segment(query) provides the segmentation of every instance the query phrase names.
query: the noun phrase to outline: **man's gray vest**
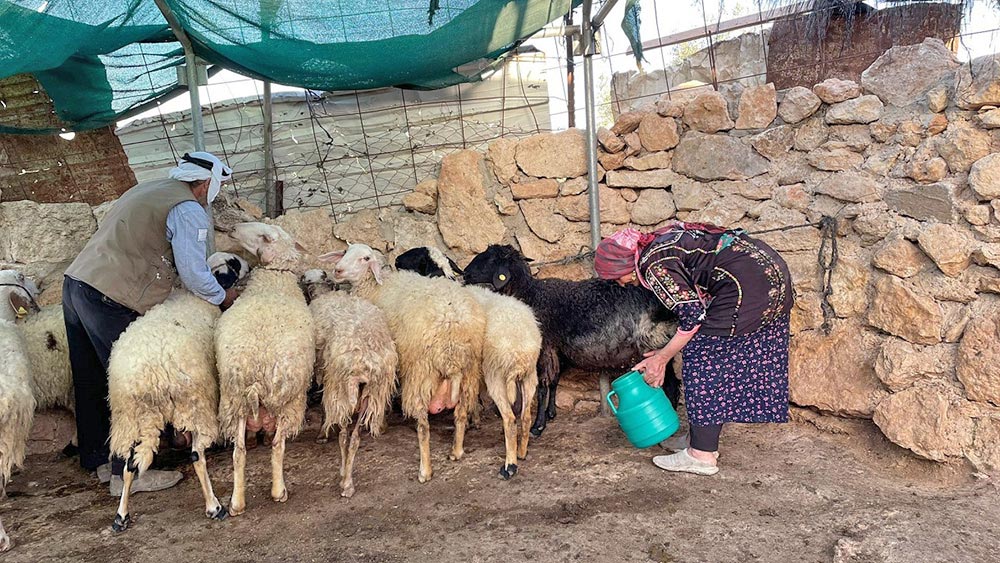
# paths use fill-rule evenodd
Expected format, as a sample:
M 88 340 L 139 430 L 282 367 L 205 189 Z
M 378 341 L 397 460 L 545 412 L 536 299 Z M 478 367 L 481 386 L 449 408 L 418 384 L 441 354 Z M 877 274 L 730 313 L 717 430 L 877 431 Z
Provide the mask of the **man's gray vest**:
M 142 314 L 165 300 L 171 291 L 176 272 L 171 244 L 166 238 L 166 218 L 172 208 L 183 201 L 196 201 L 188 184 L 171 178 L 140 183 L 127 191 L 116 201 L 97 231 L 67 270 L 65 275 L 88 284 L 116 302 Z

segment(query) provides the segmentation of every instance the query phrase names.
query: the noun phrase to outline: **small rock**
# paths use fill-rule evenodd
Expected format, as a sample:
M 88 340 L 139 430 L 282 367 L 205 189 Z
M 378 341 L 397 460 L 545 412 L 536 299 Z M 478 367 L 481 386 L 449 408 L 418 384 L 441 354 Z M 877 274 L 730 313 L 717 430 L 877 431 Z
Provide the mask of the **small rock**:
M 873 257 L 873 264 L 877 267 L 902 278 L 909 278 L 925 270 L 931 263 L 915 244 L 902 238 L 895 238 L 884 243 L 881 248 L 877 249 Z
M 963 216 L 970 224 L 980 226 L 986 225 L 990 222 L 990 218 L 992 214 L 992 208 L 988 205 L 970 205 L 962 209 Z
M 760 154 L 773 161 L 785 156 L 789 151 L 794 143 L 795 133 L 794 129 L 790 126 L 786 125 L 771 128 L 751 138 L 751 144 Z
M 627 203 L 616 190 L 600 184 L 599 189 L 599 210 L 601 222 L 618 225 L 627 223 L 631 219 Z M 579 195 L 561 198 L 557 199 L 556 211 L 563 216 L 572 221 L 590 221 L 588 194 L 584 193 Z
M 624 163 L 625 167 L 633 170 L 642 171 L 661 169 L 671 169 L 673 152 L 666 152 L 655 152 L 644 155 L 640 157 L 636 156 L 632 156 L 627 158 Z
M 884 109 L 883 103 L 876 95 L 867 95 L 831 105 L 825 116 L 826 124 L 851 124 L 855 123 L 866 124 L 878 120 L 881 116 Z
M 679 135 L 676 120 L 669 117 L 662 117 L 656 114 L 652 113 L 646 115 L 642 120 L 638 129 L 638 133 L 641 145 L 648 151 L 661 151 L 670 149 L 676 146 L 679 141 Z
M 896 132 L 898 127 L 898 123 L 891 122 L 887 122 L 883 120 L 879 120 L 871 123 L 869 126 L 871 133 L 875 140 L 881 143 L 886 143 Z
M 634 111 L 630 111 L 620 114 L 610 132 L 616 135 L 624 135 L 635 131 L 639 126 L 641 121 L 646 114 L 642 112 Z
M 989 134 L 963 121 L 954 121 L 948 125 L 947 130 L 936 139 L 936 147 L 939 154 L 947 162 L 949 170 L 953 173 L 964 172 L 969 172 L 975 162 L 991 153 L 991 138 Z
M 958 348 L 957 375 L 964 387 L 969 398 L 975 401 L 989 402 L 1000 407 L 1000 312 L 994 307 L 974 315 L 967 327 Z
M 645 189 L 640 191 L 631 212 L 631 221 L 638 225 L 655 225 L 673 217 L 676 211 L 672 195 L 669 191 L 662 189 Z
M 994 153 L 983 157 L 978 160 L 972 165 L 968 180 L 971 187 L 980 200 L 988 200 L 1000 198 L 1000 153 Z
M 715 133 L 719 131 L 731 129 L 735 125 L 729 116 L 728 108 L 725 98 L 717 92 L 705 92 L 690 100 L 685 107 L 683 119 L 684 123 L 693 129 L 705 133 Z
M 518 169 L 515 157 L 516 147 L 518 143 L 518 139 L 502 137 L 491 142 L 486 151 L 486 160 L 490 165 L 492 171 L 499 182 L 504 185 L 509 184 L 518 173 Z
M 621 196 L 625 200 L 630 203 L 635 202 L 638 198 L 639 194 L 636 190 L 629 188 L 621 188 L 617 190 Z
M 681 101 L 665 99 L 661 99 L 656 102 L 655 108 L 657 112 L 660 116 L 667 117 L 679 118 L 683 116 L 685 104 Z
M 954 83 L 956 87 L 956 104 L 959 108 L 967 110 L 980 108 L 984 106 L 1000 106 L 1000 58 L 995 54 L 978 57 L 967 64 L 963 64 L 956 69 L 954 76 Z
M 548 242 L 554 243 L 559 241 L 569 229 L 570 223 L 566 218 L 556 213 L 556 200 L 550 199 L 546 200 L 523 200 L 518 203 L 520 209 L 530 230 L 540 238 Z
M 514 200 L 530 199 L 537 198 L 555 198 L 559 193 L 559 183 L 554 179 L 547 178 L 523 183 L 516 183 L 511 185 L 511 191 Z
M 587 171 L 586 154 L 586 141 L 583 132 L 577 129 L 569 129 L 558 133 L 541 133 L 521 139 L 516 146 L 515 157 L 518 165 L 527 175 L 542 178 L 572 178 L 584 175 Z
M 843 143 L 845 147 L 855 151 L 861 152 L 868 148 L 871 144 L 872 140 L 870 129 L 868 125 L 855 124 L 853 125 L 839 125 L 831 126 L 829 130 L 829 137 L 831 141 Z
M 624 138 L 626 145 L 624 153 L 626 157 L 638 155 L 642 149 L 641 141 L 637 132 L 634 131 L 625 135 Z
M 558 195 L 562 197 L 576 195 L 586 192 L 588 189 L 587 177 L 581 177 L 564 181 L 560 186 Z
M 828 171 L 839 171 L 859 168 L 864 162 L 864 156 L 845 148 L 820 148 L 810 152 L 807 156 L 807 161 L 813 166 L 818 169 Z
M 982 127 L 990 129 L 1000 128 L 1000 108 L 996 108 L 978 114 L 977 117 Z
M 831 78 L 813 86 L 813 91 L 822 101 L 828 104 L 833 104 L 856 98 L 861 95 L 861 87 L 854 81 Z
M 608 171 L 606 179 L 607 185 L 611 187 L 626 188 L 667 188 L 685 179 L 683 177 L 669 169 L 657 169 L 655 170 L 642 171 L 622 170 Z
M 819 116 L 810 118 L 797 128 L 795 133 L 794 148 L 799 151 L 808 152 L 815 150 L 825 143 L 829 137 L 829 129 L 825 124 L 822 117 Z
M 505 193 L 498 191 L 494 196 L 493 200 L 500 214 L 504 216 L 512 216 L 517 212 L 518 207 L 511 196 Z
M 914 386 L 900 392 L 889 395 L 876 407 L 873 420 L 886 436 L 895 443 L 909 449 L 921 457 L 937 461 L 944 461 L 961 456 L 966 448 L 972 444 L 974 427 L 972 420 L 964 410 L 964 402 L 953 389 L 941 382 Z M 870 559 L 874 561 L 883 559 Z
M 619 152 L 625 148 L 625 144 L 621 137 L 620 137 L 604 127 L 598 129 L 597 139 L 600 144 L 608 153 L 615 153 Z
M 918 237 L 918 243 L 920 247 L 935 263 L 942 272 L 951 277 L 956 277 L 969 267 L 971 260 L 972 250 L 970 242 L 965 233 L 950 225 L 935 223 L 928 226 Z
M 781 186 L 776 189 L 773 196 L 774 201 L 781 206 L 790 209 L 798 210 L 803 212 L 807 210 L 811 201 L 809 193 L 805 191 L 804 184 L 794 184 Z
M 947 176 L 948 168 L 946 161 L 939 157 L 930 157 L 917 153 L 911 160 L 904 165 L 904 171 L 908 177 L 918 182 L 925 184 L 933 183 L 941 180 Z
M 672 192 L 675 205 L 679 211 L 692 211 L 704 208 L 720 196 L 711 187 L 703 183 L 690 180 L 676 183 L 672 187 Z
M 901 280 L 892 276 L 884 276 L 876 283 L 873 301 L 868 316 L 869 324 L 908 341 L 919 344 L 936 344 L 942 341 L 943 317 L 941 307 L 931 298 L 917 294 L 906 286 Z
M 918 381 L 929 377 L 949 375 L 955 367 L 955 349 L 954 345 L 919 346 L 897 338 L 888 338 L 883 344 L 876 358 L 874 366 L 876 375 L 891 391 L 898 392 Z
M 622 167 L 627 157 L 625 152 L 611 153 L 607 153 L 600 151 L 598 155 L 598 161 L 600 166 L 606 170 L 615 170 Z
M 926 98 L 929 110 L 936 113 L 944 111 L 948 105 L 948 89 L 944 84 L 940 84 L 927 91 Z
M 412 192 L 403 196 L 402 203 L 407 210 L 428 214 L 432 214 L 436 213 L 437 207 L 437 199 L 426 194 L 418 192 Z
M 881 189 L 877 181 L 872 177 L 862 172 L 854 171 L 843 171 L 829 176 L 815 187 L 815 193 L 824 194 L 842 201 L 853 202 L 871 202 L 880 198 Z
M 801 86 L 797 86 L 788 90 L 784 93 L 784 97 L 778 108 L 777 113 L 787 124 L 795 124 L 809 117 L 814 114 L 821 104 L 820 98 L 809 89 Z
M 764 85 L 748 87 L 740 94 L 738 117 L 735 124 L 737 129 L 761 129 L 767 127 L 773 121 L 777 114 L 776 91 L 772 82 Z

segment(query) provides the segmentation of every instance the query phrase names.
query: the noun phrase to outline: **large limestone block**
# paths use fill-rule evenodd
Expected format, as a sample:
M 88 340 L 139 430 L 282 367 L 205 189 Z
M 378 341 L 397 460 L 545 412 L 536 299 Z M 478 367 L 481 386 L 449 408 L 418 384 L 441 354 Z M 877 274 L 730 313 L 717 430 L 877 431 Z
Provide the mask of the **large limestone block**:
M 728 136 L 720 135 L 707 135 L 695 133 L 687 133 L 674 152 L 673 166 L 675 171 L 689 177 L 704 180 L 743 180 L 766 173 L 770 166 L 768 161 L 739 140 Z
M 738 195 L 727 195 L 722 197 L 716 197 L 706 206 L 690 213 L 685 220 L 712 224 L 725 227 L 733 226 L 744 217 L 751 208 L 757 203 Z
M 558 196 L 559 192 L 559 184 L 555 179 L 548 178 L 544 179 L 511 184 L 511 192 L 514 200 L 541 198 L 554 198 Z
M 968 110 L 981 108 L 985 106 L 1000 106 L 1000 55 L 993 54 L 976 58 L 969 64 L 963 64 L 956 70 L 954 78 L 956 93 L 956 104 L 959 108 Z
M 676 209 L 673 198 L 670 192 L 664 189 L 644 189 L 639 192 L 638 198 L 632 207 L 631 216 L 632 222 L 638 225 L 656 225 L 674 216 Z
M 678 211 L 692 211 L 701 209 L 707 206 L 714 200 L 718 198 L 719 194 L 713 190 L 710 184 L 690 180 L 686 180 L 673 185 L 671 190 L 673 195 L 674 202 Z
M 83 203 L 38 203 L 26 200 L 0 203 L 0 260 L 23 263 L 40 262 L 55 263 L 73 260 L 96 230 L 96 222 L 90 205 Z
M 874 366 L 876 375 L 891 391 L 898 392 L 921 380 L 933 378 L 944 378 L 955 369 L 956 357 L 955 345 L 944 344 L 933 346 L 919 346 L 898 338 L 888 338 L 884 342 L 876 358 Z
M 873 122 L 880 118 L 884 109 L 884 105 L 878 97 L 873 95 L 866 95 L 831 105 L 825 115 L 826 124 L 865 124 Z
M 390 249 L 395 238 L 392 221 L 388 212 L 371 209 L 366 209 L 349 216 L 346 221 L 342 221 L 333 226 L 334 235 L 339 239 L 349 244 L 358 243 L 366 244 L 379 251 L 386 252 Z
M 979 159 L 972 165 L 969 177 L 969 182 L 970 186 L 980 200 L 988 200 L 1000 198 L 1000 153 L 993 153 Z
M 936 138 L 936 147 L 939 154 L 946 162 L 951 173 L 969 172 L 975 162 L 991 153 L 991 138 L 989 134 L 965 121 L 952 121 L 943 134 Z
M 630 111 L 620 114 L 610 132 L 616 135 L 625 135 L 634 132 L 639 126 L 646 113 L 638 111 Z
M 939 38 L 927 38 L 922 43 L 914 45 L 896 46 L 889 49 L 878 58 L 862 73 L 861 84 L 865 90 L 877 96 L 887 104 L 901 107 L 924 101 L 927 93 L 941 82 L 951 78 L 960 64 L 952 53 Z
M 891 209 L 902 215 L 923 221 L 932 220 L 947 223 L 954 221 L 955 205 L 951 187 L 945 184 L 932 184 L 926 185 L 906 186 L 888 190 L 884 197 L 885 201 Z
M 395 217 L 394 224 L 394 240 L 392 258 L 410 249 L 422 246 L 427 246 L 440 248 L 442 245 L 440 241 L 441 238 L 436 224 L 432 218 L 411 214 L 400 214 Z
M 776 161 L 786 156 L 793 145 L 795 136 L 795 131 L 791 126 L 785 125 L 771 128 L 751 138 L 751 144 L 756 151 L 767 158 L 772 161 Z
M 642 147 L 651 152 L 668 150 L 676 146 L 679 141 L 678 125 L 674 118 L 668 117 L 662 117 L 654 113 L 650 113 L 643 118 L 638 128 L 638 134 Z
M 91 208 L 96 222 L 96 226 L 99 228 L 107 214 L 110 212 L 117 199 L 113 200 L 107 201 Z
M 484 252 L 489 245 L 501 243 L 506 235 L 506 229 L 493 205 L 486 198 L 486 171 L 482 156 L 475 151 L 465 150 L 444 156 L 438 180 L 438 220 L 440 230 L 446 244 L 451 248 L 467 253 Z M 538 135 L 525 139 L 521 143 L 542 136 Z M 519 143 L 518 155 L 523 147 Z
M 809 89 L 801 86 L 796 86 L 785 92 L 782 101 L 778 107 L 777 113 L 787 124 L 795 124 L 809 117 L 814 114 L 821 104 L 820 98 Z
M 657 169 L 645 171 L 624 170 L 608 171 L 606 178 L 606 182 L 608 186 L 621 188 L 667 188 L 681 182 L 686 181 L 686 178 L 668 169 Z
M 861 88 L 855 81 L 831 78 L 813 86 L 814 93 L 824 102 L 831 105 L 861 96 Z
M 598 129 L 597 137 L 601 147 L 609 153 L 616 153 L 622 151 L 625 147 L 625 142 L 620 136 L 616 135 L 609 130 L 603 127 Z
M 771 82 L 760 86 L 752 86 L 744 89 L 740 95 L 738 107 L 738 117 L 735 124 L 736 129 L 761 129 L 767 127 L 775 118 L 777 114 L 777 97 L 775 87 Z
M 874 422 L 891 441 L 912 451 L 919 456 L 936 461 L 946 461 L 950 458 L 960 457 L 973 442 L 974 423 L 968 415 L 965 403 L 955 390 L 944 384 L 935 383 L 915 386 L 888 396 L 877 405 L 873 418 Z
M 759 215 L 757 221 L 754 225 L 753 230 L 761 231 L 777 229 L 788 227 L 796 227 L 791 229 L 760 234 L 756 236 L 779 252 L 794 252 L 806 250 L 817 251 L 821 242 L 819 230 L 813 227 L 801 227 L 809 222 L 807 216 L 802 212 L 782 207 L 772 202 L 765 202 L 757 211 Z
M 729 116 L 728 105 L 724 97 L 717 92 L 705 92 L 691 99 L 685 107 L 683 121 L 689 128 L 706 133 L 714 133 L 730 129 L 735 125 Z
M 938 344 L 942 339 L 944 318 L 941 306 L 928 296 L 918 294 L 906 286 L 904 282 L 892 276 L 884 276 L 876 282 L 872 305 L 867 316 L 869 324 L 908 341 L 919 344 Z
M 583 175 L 587 172 L 586 155 L 586 142 L 584 132 L 576 128 L 556 133 L 542 133 L 522 139 L 517 143 L 515 154 L 517 164 L 526 175 L 542 178 L 572 178 Z
M 509 184 L 518 173 L 517 163 L 515 159 L 515 154 L 518 140 L 513 138 L 508 138 L 502 137 L 491 142 L 486 151 L 486 159 L 494 175 L 499 182 L 504 185 Z
M 630 216 L 627 202 L 618 191 L 601 184 L 599 188 L 599 211 L 601 223 L 624 224 L 629 222 Z M 579 195 L 560 198 L 557 201 L 556 211 L 561 215 L 572 221 L 590 221 L 590 216 L 588 194 L 584 193 Z
M 560 241 L 570 226 L 570 222 L 564 217 L 556 213 L 556 200 L 551 199 L 543 200 L 523 200 L 519 202 L 520 209 L 529 227 L 533 233 L 545 241 L 553 243 Z
M 321 208 L 302 212 L 291 210 L 280 216 L 273 219 L 273 223 L 279 226 L 288 233 L 311 254 L 316 255 L 346 248 L 344 243 L 334 237 L 334 223 L 329 211 Z
M 973 248 L 970 240 L 964 232 L 951 225 L 935 223 L 930 225 L 919 234 L 918 243 L 920 247 L 935 263 L 942 272 L 951 277 L 956 277 L 970 266 Z
M 874 371 L 873 363 L 879 344 L 879 338 L 856 324 L 845 321 L 836 321 L 829 336 L 820 331 L 808 331 L 797 334 L 791 341 L 789 371 L 790 401 L 797 405 L 814 407 L 824 411 L 844 416 L 871 417 L 877 405 L 886 394 Z
M 822 116 L 815 116 L 810 118 L 796 128 L 793 146 L 796 150 L 806 152 L 813 151 L 826 143 L 829 137 L 829 128 L 824 122 Z
M 1000 405 L 1000 310 L 996 306 L 977 312 L 967 326 L 958 349 L 957 376 L 965 387 L 966 393 L 970 399 Z
M 665 152 L 655 152 L 640 156 L 631 156 L 625 159 L 624 166 L 632 170 L 641 171 L 645 171 L 659 169 L 671 169 L 673 157 L 673 152 L 667 151 Z
M 975 418 L 975 434 L 971 448 L 966 451 L 966 456 L 979 470 L 993 473 L 1000 472 L 1000 412 L 993 412 L 991 416 L 987 416 Z
M 837 171 L 857 169 L 864 163 L 864 158 L 861 154 L 842 147 L 825 147 L 810 151 L 807 157 L 807 162 L 814 167 L 820 170 L 829 171 Z
M 837 264 L 833 272 L 831 280 L 831 287 L 833 292 L 829 299 L 836 315 L 841 318 L 846 318 L 860 316 L 864 314 L 868 307 L 868 289 L 870 273 L 867 259 L 847 253 L 848 248 L 843 248 Z
M 815 187 L 815 193 L 827 195 L 842 201 L 858 203 L 875 201 L 880 199 L 881 187 L 875 178 L 863 172 L 855 171 L 844 171 L 828 176 Z

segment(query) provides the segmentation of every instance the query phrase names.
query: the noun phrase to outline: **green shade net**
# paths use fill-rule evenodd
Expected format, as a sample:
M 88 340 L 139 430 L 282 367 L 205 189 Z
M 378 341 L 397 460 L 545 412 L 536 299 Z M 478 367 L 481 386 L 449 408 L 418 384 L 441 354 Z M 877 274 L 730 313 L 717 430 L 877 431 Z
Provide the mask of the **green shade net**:
M 165 0 L 191 39 L 199 58 L 258 79 L 319 90 L 347 90 L 394 86 L 429 89 L 477 80 L 521 40 L 571 10 L 573 0 L 293 0 Z M 0 0 L 0 78 L 26 72 L 34 75 L 44 87 L 66 127 L 79 130 L 101 127 L 177 89 L 176 66 L 183 62 L 183 54 L 153 0 Z M 0 132 L 39 133 L 52 130 L 23 128 L 4 120 Z

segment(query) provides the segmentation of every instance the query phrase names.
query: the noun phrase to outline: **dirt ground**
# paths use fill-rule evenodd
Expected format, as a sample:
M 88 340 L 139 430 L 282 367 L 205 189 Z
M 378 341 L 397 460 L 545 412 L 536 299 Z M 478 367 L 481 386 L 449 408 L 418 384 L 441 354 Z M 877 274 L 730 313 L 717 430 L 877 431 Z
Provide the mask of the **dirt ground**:
M 253 449 L 248 456 L 248 510 L 244 515 L 219 522 L 207 520 L 193 468 L 184 466 L 185 480 L 172 490 L 133 497 L 133 527 L 119 535 L 109 531 L 117 501 L 70 460 L 34 455 L 8 489 L 11 497 L 0 502 L 0 511 L 17 546 L 0 558 L 5 563 L 53 561 L 108 562 L 239 561 L 477 562 L 496 561 L 819 562 L 989 562 L 1000 558 L 1000 497 L 992 480 L 974 476 L 969 466 L 944 466 L 916 459 L 887 441 L 868 423 L 838 424 L 850 433 L 831 433 L 807 422 L 762 426 L 730 425 L 722 435 L 722 471 L 714 477 L 666 474 L 649 462 L 659 447 L 641 452 L 629 446 L 612 418 L 558 418 L 540 439 L 534 440 L 516 478 L 506 483 L 497 476 L 502 453 L 500 420 L 490 417 L 468 435 L 465 459 L 456 463 L 446 459 L 453 429 L 444 421 L 432 422 L 433 481 L 422 485 L 417 482 L 417 442 L 412 424 L 396 418 L 382 438 L 363 440 L 355 475 L 357 493 L 351 500 L 339 497 L 337 443 L 315 444 L 317 413 L 310 411 L 310 426 L 287 450 L 288 503 L 270 501 L 268 448 Z M 221 501 L 228 504 L 232 463 L 227 451 L 210 455 L 209 469 Z

